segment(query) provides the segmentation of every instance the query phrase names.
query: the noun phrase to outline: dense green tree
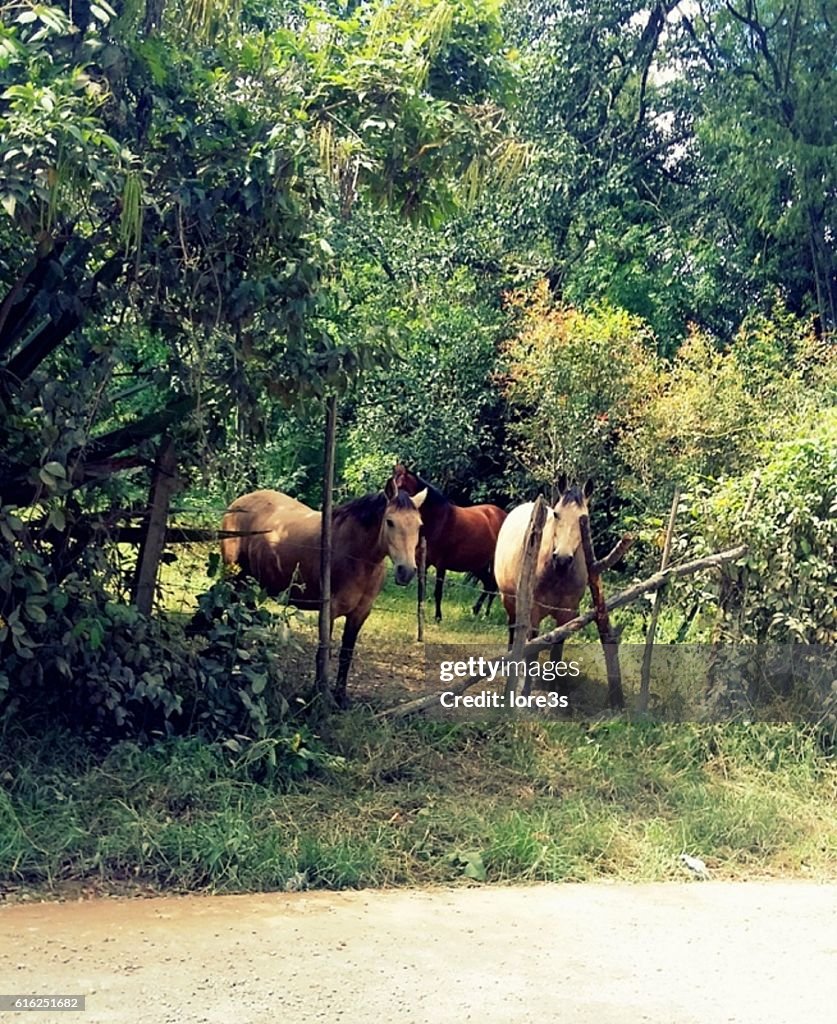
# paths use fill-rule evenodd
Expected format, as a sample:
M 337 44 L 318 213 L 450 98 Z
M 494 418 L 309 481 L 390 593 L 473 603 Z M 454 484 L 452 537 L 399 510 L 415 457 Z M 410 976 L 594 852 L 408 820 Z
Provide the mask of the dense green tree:
M 833 230 L 837 213 L 837 130 L 833 119 L 837 101 L 837 68 L 834 61 L 836 12 L 833 4 L 812 0 L 762 0 L 708 0 L 688 9 L 678 20 L 671 54 L 679 73 L 687 77 L 695 102 L 694 144 L 695 170 L 693 203 L 698 229 L 705 233 L 737 274 L 741 295 L 751 306 L 759 303 L 779 286 L 791 310 L 799 314 L 816 313 L 823 331 L 837 328 L 837 268 Z
M 817 313 L 824 331 L 834 326 L 834 210 L 837 163 L 834 128 L 833 11 L 815 0 L 788 4 L 716 0 L 696 4 L 582 3 L 571 0 L 522 0 L 507 7 L 508 31 L 522 51 L 521 125 L 532 146 L 532 160 L 511 195 L 494 196 L 493 214 L 503 222 L 506 243 L 537 276 L 546 274 L 556 295 L 578 305 L 601 297 L 651 322 L 663 353 L 672 354 L 690 321 L 729 339 L 748 312 L 769 305 L 777 288 L 795 314 Z
M 365 376 L 345 411 L 350 418 L 345 445 L 349 489 L 361 489 L 392 470 L 395 461 L 403 461 L 458 500 L 497 499 L 506 488 L 502 480 L 506 468 L 502 451 L 502 424 L 504 405 L 495 382 L 498 343 L 503 334 L 506 317 L 499 305 L 483 294 L 474 274 L 461 266 L 408 278 L 400 290 L 399 304 L 385 313 L 396 339 L 394 357 L 387 367 Z
M 210 468 L 231 434 L 242 446 L 276 423 L 277 407 L 311 403 L 387 353 L 386 334 L 360 328 L 349 270 L 358 257 L 349 226 L 357 209 L 386 205 L 417 224 L 433 220 L 495 167 L 507 167 L 517 159 L 500 104 L 509 78 L 495 8 L 482 0 L 416 0 L 314 8 L 257 3 L 232 6 L 150 0 L 143 6 L 5 4 L 0 13 L 0 289 L 0 649 L 11 676 L 37 681 L 56 672 L 56 638 L 82 635 L 103 650 L 102 632 L 127 626 L 106 609 L 127 591 L 118 548 L 106 540 L 144 505 L 148 472 L 162 434 L 173 436 L 182 473 Z M 85 665 L 81 676 L 106 678 Z

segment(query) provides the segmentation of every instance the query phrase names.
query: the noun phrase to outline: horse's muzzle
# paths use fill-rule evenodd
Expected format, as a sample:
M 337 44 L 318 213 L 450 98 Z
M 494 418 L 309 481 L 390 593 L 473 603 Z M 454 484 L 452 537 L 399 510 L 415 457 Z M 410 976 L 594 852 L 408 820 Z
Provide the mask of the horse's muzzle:
M 573 561 L 573 556 L 569 555 L 553 555 L 552 560 L 553 570 L 560 572 L 564 572 L 569 568 Z
M 397 585 L 406 586 L 411 582 L 415 574 L 416 570 L 403 565 L 398 565 L 395 569 L 395 581 Z

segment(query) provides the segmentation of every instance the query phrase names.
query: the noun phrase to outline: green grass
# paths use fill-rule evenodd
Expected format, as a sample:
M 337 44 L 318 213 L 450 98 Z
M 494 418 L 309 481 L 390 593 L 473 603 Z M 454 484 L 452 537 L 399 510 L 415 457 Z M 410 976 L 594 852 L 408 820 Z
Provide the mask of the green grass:
M 676 858 L 684 851 L 704 858 L 716 878 L 788 877 L 837 878 L 837 767 L 833 736 L 800 725 L 685 724 L 510 720 L 484 725 L 423 720 L 382 721 L 362 706 L 321 725 L 319 737 L 301 730 L 304 758 L 288 735 L 233 751 L 195 739 L 173 739 L 145 749 L 126 742 L 105 755 L 89 750 L 77 735 L 6 735 L 0 756 L 0 889 L 38 892 L 156 890 L 246 891 L 429 884 L 482 879 L 489 883 L 602 879 L 657 880 L 685 878 Z M 388 582 L 360 636 L 349 692 L 379 705 L 424 689 L 422 647 L 415 642 L 415 588 L 397 588 Z M 436 625 L 428 604 L 427 642 L 503 644 L 506 634 L 504 611 L 497 601 L 488 619 L 474 619 L 470 610 L 478 591 L 455 576 L 444 602 L 445 621 Z M 168 611 L 188 618 L 206 585 L 204 551 L 166 568 L 164 588 Z M 293 628 L 302 643 L 295 655 L 308 671 L 314 618 L 302 615 Z M 664 627 L 676 633 L 676 617 L 670 616 Z
M 84 750 L 72 736 L 8 743 L 0 765 L 0 878 L 6 886 L 60 892 L 74 886 L 116 891 L 127 885 L 153 889 L 233 891 L 271 890 L 299 886 L 334 888 L 448 883 L 475 874 L 489 882 L 683 878 L 676 856 L 683 851 L 702 856 L 718 879 L 774 876 L 837 878 L 837 765 L 822 750 L 815 732 L 794 726 L 699 726 L 506 722 L 489 727 L 418 721 L 392 726 L 359 709 L 332 721 L 321 742 L 340 757 L 302 780 L 267 783 L 253 764 L 236 763 L 227 751 L 195 740 L 172 740 L 144 750 L 125 743 L 102 759 Z

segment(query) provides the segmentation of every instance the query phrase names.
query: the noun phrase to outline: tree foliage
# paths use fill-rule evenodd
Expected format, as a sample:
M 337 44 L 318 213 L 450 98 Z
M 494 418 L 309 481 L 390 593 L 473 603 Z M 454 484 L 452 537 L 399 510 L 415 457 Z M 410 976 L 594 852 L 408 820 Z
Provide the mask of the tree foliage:
M 366 323 L 359 331 L 351 266 L 356 257 L 348 215 L 386 203 L 418 224 L 452 209 L 464 189 L 520 159 L 501 106 L 511 74 L 501 52 L 498 11 L 483 0 L 379 2 L 339 9 L 246 3 L 240 7 L 149 0 L 146 5 L 6 5 L 0 23 L 0 154 L 5 172 L 0 188 L 0 492 L 5 525 L 0 542 L 0 651 L 13 658 L 19 699 L 45 672 L 59 687 L 66 673 L 49 652 L 57 634 L 82 638 L 93 661 L 67 660 L 70 670 L 95 678 L 94 662 L 115 651 L 93 643 L 83 621 L 108 622 L 110 603 L 124 601 L 128 589 L 115 542 L 125 524 L 143 520 L 149 473 L 162 435 L 174 438 L 183 481 L 219 467 L 230 435 L 240 444 L 263 437 L 281 409 L 313 402 L 387 356 L 389 338 Z
M 823 331 L 837 328 L 837 279 L 835 273 L 833 226 L 837 207 L 837 138 L 832 114 L 837 102 L 837 70 L 833 61 L 834 11 L 817 0 L 796 0 L 788 5 L 773 0 L 707 0 L 679 18 L 673 50 L 682 73 L 688 75 L 695 97 L 694 146 L 696 177 L 695 211 L 700 207 L 702 228 L 738 272 L 741 296 L 753 303 L 778 283 L 792 312 L 816 312 Z
M 837 418 L 833 409 L 817 416 L 786 439 L 771 446 L 755 481 L 755 470 L 724 480 L 695 504 L 701 536 L 708 545 L 725 545 L 733 538 L 743 538 L 751 549 L 734 578 L 734 602 L 723 606 L 721 623 L 724 639 L 751 642 L 833 644 L 837 641 L 837 442 Z M 755 486 L 755 496 L 745 520 L 743 514 Z
M 168 627 L 119 619 L 130 596 L 130 568 L 115 541 L 141 523 L 160 440 L 170 436 L 178 451 L 184 506 L 206 523 L 235 490 L 277 483 L 314 502 L 320 455 L 315 433 L 323 395 L 343 394 L 339 468 L 350 492 L 374 486 L 400 457 L 461 500 L 525 498 L 563 472 L 598 478 L 596 516 L 656 529 L 675 481 L 706 498 L 694 536 L 702 537 L 724 489 L 804 442 L 834 401 L 835 199 L 833 12 L 815 0 L 700 0 L 695 4 L 545 0 L 418 0 L 351 2 L 145 0 L 135 5 L 19 3 L 0 6 L 0 651 L 26 685 L 67 679 L 55 655 L 59 637 L 74 652 L 69 669 L 101 681 L 105 654 L 119 656 L 132 629 L 174 646 Z M 767 575 L 815 609 L 794 635 L 819 636 L 824 604 L 788 583 L 792 555 L 823 534 L 824 476 L 788 462 L 770 476 L 820 509 L 779 560 L 762 547 L 751 578 L 769 606 Z M 758 612 L 759 635 L 793 635 Z M 196 652 L 187 645 L 171 661 L 173 678 Z M 780 512 L 765 510 L 765 544 Z M 810 587 L 831 586 L 818 568 Z

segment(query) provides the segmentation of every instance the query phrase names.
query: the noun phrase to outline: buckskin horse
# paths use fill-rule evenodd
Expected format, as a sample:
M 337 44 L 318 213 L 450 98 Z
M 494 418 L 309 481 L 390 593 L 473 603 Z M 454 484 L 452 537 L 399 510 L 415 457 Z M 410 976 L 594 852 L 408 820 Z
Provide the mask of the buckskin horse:
M 475 615 L 487 598 L 489 609 L 496 589 L 492 566 L 497 536 L 507 515 L 504 510 L 490 503 L 467 507 L 458 506 L 439 490 L 408 470 L 404 465 L 399 463 L 395 468 L 394 479 L 397 485 L 412 496 L 426 490 L 427 496 L 421 508 L 423 531 L 427 543 L 426 562 L 436 571 L 435 594 L 435 621 L 442 622 L 441 604 L 445 575 L 448 570 L 469 573 L 479 579 L 484 588 L 473 609 Z
M 347 705 L 347 681 L 356 639 L 386 578 L 385 558 L 389 556 L 395 567 L 395 583 L 406 587 L 416 572 L 415 557 L 421 523 L 420 512 L 426 493 L 410 496 L 388 480 L 385 490 L 350 501 L 333 511 L 331 590 L 331 620 L 345 616 L 334 696 L 339 706 Z M 237 564 L 274 596 L 287 592 L 289 602 L 303 609 L 317 609 L 321 606 L 320 571 L 322 514 L 283 493 L 272 490 L 259 490 L 238 498 L 228 507 L 221 529 L 239 532 L 253 531 L 252 535 L 223 538 L 221 542 L 222 558 L 227 565 Z
M 588 480 L 583 489 L 574 484 L 568 488 L 564 477 L 558 483 L 559 499 L 554 508 L 548 510 L 535 570 L 530 621 L 527 628 L 527 640 L 537 635 L 541 620 L 552 615 L 558 627 L 576 617 L 588 580 L 586 563 L 582 546 L 579 519 L 588 512 L 587 500 L 592 492 L 592 483 Z M 513 645 L 516 622 L 517 582 L 520 570 L 524 540 L 534 503 L 528 502 L 511 510 L 501 528 L 496 547 L 494 569 L 498 587 L 508 616 L 509 628 L 509 644 Z M 562 645 L 553 645 L 552 660 L 560 660 Z

